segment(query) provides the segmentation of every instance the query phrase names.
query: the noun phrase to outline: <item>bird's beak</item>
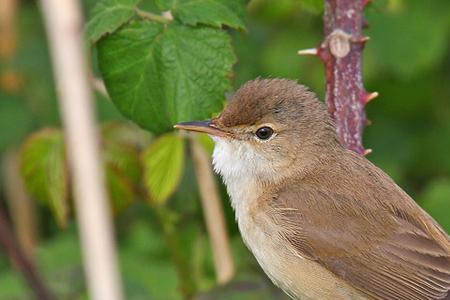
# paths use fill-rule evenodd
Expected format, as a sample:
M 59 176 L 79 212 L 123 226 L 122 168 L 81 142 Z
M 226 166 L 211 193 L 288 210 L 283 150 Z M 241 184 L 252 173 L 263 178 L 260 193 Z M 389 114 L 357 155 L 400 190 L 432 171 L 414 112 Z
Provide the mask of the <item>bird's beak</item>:
M 225 137 L 230 136 L 230 133 L 222 130 L 217 127 L 209 120 L 207 121 L 200 121 L 184 122 L 174 125 L 174 128 L 179 129 L 190 131 L 200 132 L 209 134 L 211 135 Z

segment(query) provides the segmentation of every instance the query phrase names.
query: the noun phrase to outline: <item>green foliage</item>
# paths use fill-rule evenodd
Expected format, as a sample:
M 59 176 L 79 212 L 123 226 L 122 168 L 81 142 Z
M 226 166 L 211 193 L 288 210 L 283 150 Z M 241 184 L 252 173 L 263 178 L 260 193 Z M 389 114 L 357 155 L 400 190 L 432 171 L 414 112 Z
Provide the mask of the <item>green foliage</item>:
M 36 133 L 29 138 L 23 147 L 21 161 L 21 170 L 27 186 L 28 190 L 40 200 L 48 204 L 54 214 L 59 225 L 65 228 L 69 211 L 68 196 L 68 179 L 67 168 L 65 162 L 65 147 L 62 132 L 56 129 L 45 129 Z
M 231 72 L 231 67 L 235 60 L 228 36 L 222 30 L 205 27 L 191 27 L 178 24 L 174 22 L 167 26 L 162 24 L 148 21 L 135 21 L 124 27 L 114 34 L 100 41 L 98 47 L 100 69 L 113 102 L 124 115 L 143 127 L 157 133 L 165 132 L 172 129 L 173 124 L 182 121 L 209 118 L 211 114 L 220 110 L 223 104 L 225 91 L 230 89 L 228 78 Z
M 420 197 L 422 207 L 434 217 L 442 226 L 447 232 L 450 232 L 450 180 L 439 180 L 431 183 Z
M 144 300 L 181 300 L 182 298 L 178 288 L 179 281 L 173 264 L 167 258 L 168 251 L 164 242 L 161 238 L 161 233 L 149 226 L 149 224 L 138 221 L 133 224 L 130 230 L 121 252 L 121 266 L 124 276 L 126 291 L 129 299 Z
M 133 141 L 133 136 L 136 136 L 136 128 L 132 128 L 120 123 L 108 123 L 103 126 L 102 134 L 103 138 L 102 152 L 106 173 L 106 179 L 109 193 L 113 206 L 114 211 L 118 213 L 129 205 L 135 200 L 141 176 L 141 167 L 139 157 L 139 150 L 137 146 L 137 141 Z
M 4 151 L 8 146 L 20 143 L 21 140 L 32 126 L 30 119 L 30 112 L 26 109 L 26 105 L 22 102 L 15 98 L 6 99 L 3 96 L 0 91 L 0 128 L 4 128 L 0 132 L 0 153 Z M 15 126 L 11 126 L 12 123 Z
M 367 47 L 368 53 L 376 63 L 372 66 L 375 70 L 380 71 L 384 69 L 391 70 L 401 76 L 409 77 L 424 71 L 442 60 L 448 48 L 448 44 L 445 37 L 448 36 L 450 21 L 450 12 L 447 4 L 441 1 L 437 1 L 432 5 L 424 5 L 422 0 L 415 0 L 401 1 L 399 0 L 395 5 L 391 3 L 386 7 L 380 8 L 376 2 L 374 5 L 376 10 L 369 9 L 367 14 L 370 27 L 369 33 L 372 40 L 377 42 L 370 42 Z M 379 12 L 382 9 L 383 13 Z
M 190 25 L 204 24 L 220 28 L 223 25 L 238 29 L 244 29 L 245 25 L 243 20 L 245 12 L 245 7 L 248 1 L 249 0 L 180 0 L 156 0 L 158 6 L 163 10 L 170 10 L 174 17 L 184 23 Z
M 318 14 L 323 12 L 324 8 L 324 2 L 326 1 L 320 0 L 301 0 L 300 2 L 304 9 L 310 12 Z
M 96 5 L 92 11 L 91 18 L 86 27 L 86 33 L 90 41 L 94 43 L 98 41 L 103 35 L 116 31 L 121 26 L 127 22 L 133 17 L 135 8 L 141 0 L 101 0 Z
M 185 155 L 185 145 L 183 140 L 179 135 L 173 134 L 167 134 L 160 137 L 144 152 L 142 157 L 144 174 L 144 183 L 148 193 L 150 202 L 157 204 L 162 204 L 166 202 L 170 196 L 174 193 L 180 182 L 184 167 Z

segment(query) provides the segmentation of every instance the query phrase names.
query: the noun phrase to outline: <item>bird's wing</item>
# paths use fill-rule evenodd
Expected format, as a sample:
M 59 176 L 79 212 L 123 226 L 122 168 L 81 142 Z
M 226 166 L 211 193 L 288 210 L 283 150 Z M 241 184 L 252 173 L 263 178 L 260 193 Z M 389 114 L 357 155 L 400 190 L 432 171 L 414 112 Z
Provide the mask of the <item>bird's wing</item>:
M 400 208 L 386 208 L 382 206 L 363 206 L 365 202 L 373 199 L 358 199 L 333 192 L 290 188 L 279 192 L 272 211 L 274 220 L 280 227 L 280 234 L 292 245 L 294 250 L 303 257 L 315 260 L 336 275 L 375 299 L 392 300 L 450 300 L 450 255 L 449 238 L 439 226 L 417 206 L 412 205 L 427 222 L 422 222 Z M 435 232 L 442 236 L 436 238 Z

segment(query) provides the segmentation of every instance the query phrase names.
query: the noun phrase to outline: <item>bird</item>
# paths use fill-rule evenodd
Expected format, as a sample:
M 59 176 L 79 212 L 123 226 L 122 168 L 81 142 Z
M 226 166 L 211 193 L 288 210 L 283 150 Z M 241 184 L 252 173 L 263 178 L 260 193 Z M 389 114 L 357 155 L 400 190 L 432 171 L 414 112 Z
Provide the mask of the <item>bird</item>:
M 211 136 L 215 144 L 212 161 L 215 170 L 223 177 L 243 240 L 271 281 L 293 299 L 305 299 L 436 300 L 450 300 L 450 238 L 443 228 L 385 173 L 362 155 L 347 149 L 339 142 L 334 122 L 325 105 L 306 87 L 292 80 L 274 78 L 250 80 L 238 90 L 221 113 L 211 120 L 178 123 L 175 128 L 206 133 Z

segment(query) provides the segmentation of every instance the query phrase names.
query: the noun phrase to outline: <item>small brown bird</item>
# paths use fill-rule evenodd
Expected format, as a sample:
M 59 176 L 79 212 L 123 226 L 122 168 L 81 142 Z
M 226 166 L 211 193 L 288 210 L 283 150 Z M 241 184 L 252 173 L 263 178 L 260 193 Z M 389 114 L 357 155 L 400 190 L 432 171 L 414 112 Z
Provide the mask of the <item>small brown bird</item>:
M 215 169 L 224 179 L 243 239 L 271 280 L 294 299 L 317 299 L 450 300 L 450 238 L 438 224 L 409 197 L 391 178 L 365 158 L 343 147 L 336 137 L 335 126 L 324 105 L 305 87 L 293 81 L 280 79 L 262 79 L 249 82 L 238 91 L 220 116 L 209 121 L 180 123 L 176 128 L 207 133 L 216 141 L 213 159 Z

